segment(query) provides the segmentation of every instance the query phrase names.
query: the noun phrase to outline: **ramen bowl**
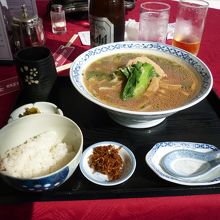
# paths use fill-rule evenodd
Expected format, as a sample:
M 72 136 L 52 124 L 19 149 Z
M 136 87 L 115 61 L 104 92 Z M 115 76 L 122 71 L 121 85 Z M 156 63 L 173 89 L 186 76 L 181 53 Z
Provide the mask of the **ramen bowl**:
M 175 113 L 191 107 L 202 101 L 207 96 L 211 90 L 213 85 L 213 80 L 212 75 L 208 67 L 199 58 L 184 50 L 165 44 L 154 42 L 128 41 L 124 42 L 120 42 L 102 45 L 91 49 L 85 52 L 75 59 L 70 68 L 70 78 L 73 85 L 80 94 L 92 102 L 107 110 L 110 117 L 116 122 L 125 127 L 138 128 L 147 128 L 155 126 L 159 124 L 165 120 L 165 118 Z M 150 54 L 166 58 L 167 57 L 171 60 L 181 62 L 184 67 L 189 68 L 194 71 L 200 80 L 200 85 L 198 90 L 192 98 L 179 106 L 163 110 L 145 111 L 130 110 L 108 104 L 101 100 L 91 93 L 87 87 L 84 78 L 86 68 L 97 60 L 115 54 L 128 54 L 130 53 L 141 53 Z M 109 94 L 111 97 L 111 92 Z

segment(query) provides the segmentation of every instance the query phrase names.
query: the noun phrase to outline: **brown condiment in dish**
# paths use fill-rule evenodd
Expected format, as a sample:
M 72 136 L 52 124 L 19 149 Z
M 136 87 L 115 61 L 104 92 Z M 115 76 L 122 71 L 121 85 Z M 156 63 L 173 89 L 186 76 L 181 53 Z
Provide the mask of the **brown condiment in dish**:
M 109 181 L 115 180 L 120 178 L 121 175 L 123 170 L 123 161 L 120 155 L 119 154 L 121 147 L 117 148 L 116 148 L 112 145 L 108 145 L 106 146 L 99 146 L 94 148 L 93 151 L 93 152 L 89 157 L 88 163 L 90 167 L 94 169 L 95 172 L 99 172 L 103 174 L 108 176 Z

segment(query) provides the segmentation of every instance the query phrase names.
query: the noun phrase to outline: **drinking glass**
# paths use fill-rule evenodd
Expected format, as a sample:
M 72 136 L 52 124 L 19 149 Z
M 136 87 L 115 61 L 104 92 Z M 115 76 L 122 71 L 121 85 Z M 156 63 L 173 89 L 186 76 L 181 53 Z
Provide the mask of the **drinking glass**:
M 57 4 L 53 4 L 52 6 L 51 4 L 51 9 L 50 14 L 51 18 L 52 32 L 56 34 L 61 34 L 66 33 L 67 29 L 66 27 L 66 23 L 65 12 L 62 5 Z
M 145 2 L 140 5 L 140 9 L 139 28 L 139 40 L 148 41 L 160 42 L 164 43 L 166 42 L 167 30 L 169 19 L 170 5 L 165 3 L 159 2 Z
M 209 3 L 203 0 L 180 0 L 179 3 L 174 33 L 174 37 L 171 45 L 181 48 L 190 52 L 195 55 L 197 55 L 199 50 L 202 36 L 204 28 Z

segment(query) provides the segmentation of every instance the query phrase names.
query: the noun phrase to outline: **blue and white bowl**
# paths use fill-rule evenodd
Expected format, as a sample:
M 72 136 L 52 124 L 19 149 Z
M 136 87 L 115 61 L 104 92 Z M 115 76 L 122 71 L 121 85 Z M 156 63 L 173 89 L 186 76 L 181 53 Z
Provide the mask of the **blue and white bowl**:
M 55 114 L 34 114 L 27 117 L 20 118 L 19 120 L 15 120 L 8 124 L 0 130 L 0 159 L 2 155 L 10 149 L 19 145 L 23 143 L 30 138 L 38 135 L 45 132 L 50 131 L 55 131 L 60 139 L 65 143 L 74 147 L 75 155 L 69 162 L 59 169 L 47 175 L 31 178 L 20 178 L 11 176 L 2 171 L 0 173 L 1 178 L 11 186 L 18 190 L 32 192 L 40 192 L 53 189 L 58 187 L 66 181 L 73 174 L 75 170 L 78 166 L 81 158 L 83 146 L 83 136 L 81 131 L 77 124 L 68 118 L 67 117 Z
M 151 127 L 157 125 L 163 121 L 167 117 L 179 111 L 186 109 L 195 105 L 203 100 L 209 93 L 212 88 L 213 84 L 213 79 L 211 73 L 209 69 L 199 58 L 184 50 L 168 45 L 160 43 L 154 42 L 125 41 L 127 42 L 121 42 L 108 44 L 96 47 L 89 50 L 80 55 L 72 64 L 70 70 L 70 78 L 73 85 L 79 93 L 92 102 L 106 109 L 110 117 L 118 123 L 122 125 L 127 127 L 138 128 L 146 128 Z M 145 51 L 155 52 L 165 56 L 168 55 L 182 60 L 194 68 L 198 72 L 201 77 L 202 81 L 202 85 L 201 89 L 197 95 L 189 102 L 182 106 L 173 109 L 162 111 L 149 112 L 145 112 L 131 111 L 113 107 L 102 102 L 92 95 L 86 88 L 83 81 L 83 74 L 86 67 L 93 61 L 104 56 L 111 55 L 115 53 L 132 52 L 147 52 Z

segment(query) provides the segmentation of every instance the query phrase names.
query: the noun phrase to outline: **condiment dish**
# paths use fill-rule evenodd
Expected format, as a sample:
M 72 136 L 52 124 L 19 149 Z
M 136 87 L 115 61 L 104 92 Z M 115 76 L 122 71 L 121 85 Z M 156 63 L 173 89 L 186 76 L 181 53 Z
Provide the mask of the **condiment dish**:
M 62 110 L 58 108 L 55 104 L 48 102 L 34 102 L 36 103 L 31 103 L 23 105 L 14 110 L 10 115 L 8 122 L 8 123 L 25 116 L 30 115 L 30 112 L 28 115 L 28 111 L 32 109 L 35 110 L 36 113 L 39 112 L 39 113 L 54 114 L 63 115 L 63 114 Z M 36 114 L 35 113 L 31 113 L 34 114 Z
M 131 177 L 135 170 L 136 166 L 136 160 L 134 155 L 130 149 L 124 145 L 116 142 L 108 141 L 102 141 L 104 142 L 99 142 L 92 145 L 85 149 L 82 155 L 82 158 L 80 162 L 80 169 L 83 175 L 90 181 L 96 184 L 104 186 L 112 186 L 116 185 L 121 184 L 126 181 Z M 115 180 L 109 181 L 107 176 L 93 170 L 89 165 L 88 161 L 93 152 L 93 149 L 100 146 L 108 146 L 106 145 L 111 145 L 117 148 L 121 147 L 118 153 L 123 161 L 123 169 L 122 174 L 119 179 Z

